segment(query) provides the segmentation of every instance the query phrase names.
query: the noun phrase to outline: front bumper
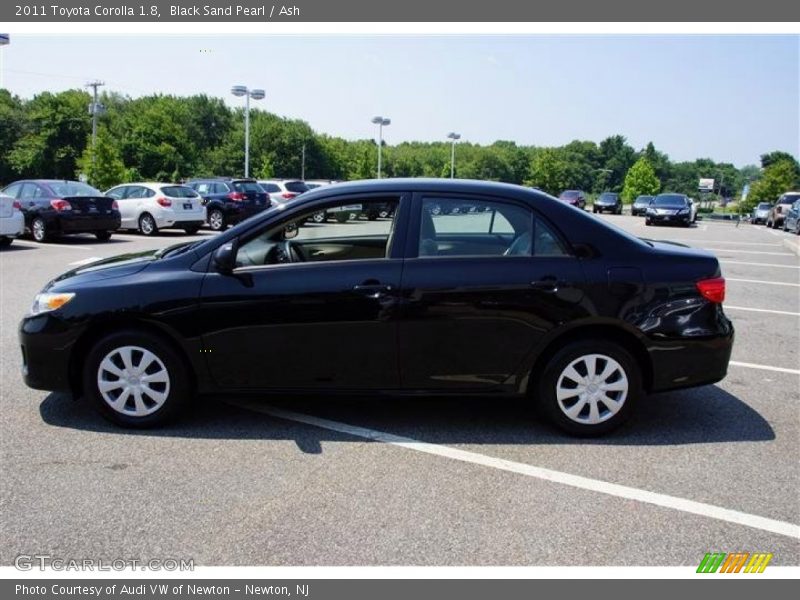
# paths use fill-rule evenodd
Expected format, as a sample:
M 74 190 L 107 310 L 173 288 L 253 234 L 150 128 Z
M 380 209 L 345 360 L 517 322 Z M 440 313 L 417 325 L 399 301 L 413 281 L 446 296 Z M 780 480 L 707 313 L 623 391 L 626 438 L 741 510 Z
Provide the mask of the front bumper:
M 38 315 L 24 317 L 19 327 L 19 338 L 22 355 L 22 373 L 25 384 L 32 389 L 71 392 L 70 377 L 70 362 L 73 349 L 83 330 L 82 326 L 68 325 L 50 312 Z
M 660 215 L 656 214 L 647 214 L 646 217 L 651 223 L 664 224 L 673 224 L 688 225 L 691 221 L 691 214 Z

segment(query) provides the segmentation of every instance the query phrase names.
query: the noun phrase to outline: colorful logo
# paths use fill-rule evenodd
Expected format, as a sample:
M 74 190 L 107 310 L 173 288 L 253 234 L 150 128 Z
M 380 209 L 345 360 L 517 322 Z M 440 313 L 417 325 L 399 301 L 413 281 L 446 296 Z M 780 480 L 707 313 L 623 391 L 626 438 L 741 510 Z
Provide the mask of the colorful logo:
M 697 569 L 696 573 L 763 573 L 773 556 L 773 553 L 757 553 L 739 552 L 737 553 L 707 553 L 702 560 Z

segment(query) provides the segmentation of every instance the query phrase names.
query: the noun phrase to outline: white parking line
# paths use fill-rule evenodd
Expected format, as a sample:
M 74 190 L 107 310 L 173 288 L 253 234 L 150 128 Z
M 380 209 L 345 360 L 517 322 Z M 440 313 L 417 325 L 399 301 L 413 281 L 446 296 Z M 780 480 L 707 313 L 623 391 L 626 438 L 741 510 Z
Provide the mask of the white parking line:
M 682 498 L 640 489 L 503 459 L 442 445 L 428 443 L 379 431 L 320 418 L 253 402 L 245 407 L 279 418 L 302 423 L 321 428 L 429 454 L 526 476 L 554 483 L 645 503 L 741 525 L 793 538 L 800 539 L 800 526 L 789 522 L 781 521 Z
M 792 369 L 759 364 L 735 361 L 729 361 L 729 365 L 740 367 L 757 369 L 790 374 L 800 375 L 800 369 Z
M 779 310 L 765 309 L 746 307 L 734 306 L 726 304 L 724 306 L 724 310 L 734 310 L 765 313 L 784 315 L 791 316 L 800 316 L 800 313 L 795 312 L 783 311 Z
M 697 246 L 705 247 L 705 244 L 732 244 L 738 246 L 757 246 L 780 247 L 783 245 L 778 243 L 752 242 L 727 241 L 723 240 L 699 240 L 687 238 L 672 238 L 668 241 L 675 241 L 677 242 L 693 244 Z
M 49 242 L 40 244 L 35 242 L 24 240 L 18 240 L 14 243 L 29 247 L 38 248 L 48 248 L 53 247 L 74 249 L 76 250 L 91 251 L 95 248 L 88 246 L 82 246 L 65 244 L 61 244 Z
M 761 284 L 770 285 L 800 287 L 800 283 L 779 282 L 763 280 L 742 279 L 738 278 L 733 278 L 725 277 L 726 282 L 740 282 Z
M 68 262 L 68 266 L 80 266 L 84 265 L 100 260 L 102 260 L 102 257 L 91 257 L 69 263 Z
M 719 252 L 739 253 L 763 255 L 780 256 L 792 258 L 794 259 L 796 257 L 792 253 L 786 252 L 776 252 L 760 251 L 737 249 L 721 248 L 717 248 L 706 246 L 702 246 L 703 249 Z
M 719 259 L 721 263 L 734 264 L 766 267 L 783 268 L 800 269 L 800 265 L 791 265 L 768 263 L 748 262 L 723 259 Z

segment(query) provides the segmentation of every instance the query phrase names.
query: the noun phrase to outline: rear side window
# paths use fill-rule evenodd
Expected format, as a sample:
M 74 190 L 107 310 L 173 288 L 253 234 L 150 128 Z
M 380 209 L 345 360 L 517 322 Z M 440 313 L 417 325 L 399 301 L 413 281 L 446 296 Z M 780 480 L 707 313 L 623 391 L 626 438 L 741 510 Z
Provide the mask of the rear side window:
M 263 193 L 263 189 L 255 182 L 243 182 L 233 182 L 233 187 L 234 191 L 244 193 L 248 192 L 251 193 Z
M 260 186 L 268 193 L 277 193 L 281 191 L 279 186 L 273 183 L 264 183 Z
M 290 181 L 285 183 L 286 188 L 290 191 L 296 193 L 300 194 L 305 192 L 309 190 L 308 186 L 304 182 L 300 181 Z
M 7 187 L 3 192 L 4 194 L 14 198 L 19 198 L 19 193 L 23 185 L 19 183 L 15 183 Z
M 190 188 L 185 186 L 164 186 L 159 189 L 164 195 L 173 198 L 197 198 L 198 194 Z

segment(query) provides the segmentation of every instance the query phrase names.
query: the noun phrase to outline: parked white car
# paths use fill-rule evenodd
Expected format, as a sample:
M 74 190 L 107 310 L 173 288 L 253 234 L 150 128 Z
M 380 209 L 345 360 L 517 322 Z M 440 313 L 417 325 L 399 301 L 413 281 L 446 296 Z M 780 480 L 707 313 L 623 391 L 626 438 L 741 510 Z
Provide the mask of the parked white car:
M 690 218 L 691 216 L 690 222 L 695 224 L 697 220 L 698 206 L 698 202 L 694 198 L 690 197 L 688 198 L 690 205 Z
M 190 187 L 175 184 L 163 183 L 144 182 L 119 185 L 108 190 L 105 194 L 117 200 L 121 217 L 121 229 L 135 229 L 148 236 L 157 234 L 159 229 L 172 228 L 184 229 L 188 235 L 196 233 L 206 221 L 206 209 L 199 194 Z
M 292 200 L 309 189 L 302 180 L 263 180 L 257 182 L 270 197 L 273 206 L 284 204 Z
M 0 195 L 0 248 L 5 248 L 11 245 L 13 239 L 23 234 L 25 230 L 24 217 L 21 211 L 20 203 L 15 199 L 9 196 L 4 195 Z

